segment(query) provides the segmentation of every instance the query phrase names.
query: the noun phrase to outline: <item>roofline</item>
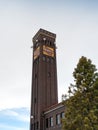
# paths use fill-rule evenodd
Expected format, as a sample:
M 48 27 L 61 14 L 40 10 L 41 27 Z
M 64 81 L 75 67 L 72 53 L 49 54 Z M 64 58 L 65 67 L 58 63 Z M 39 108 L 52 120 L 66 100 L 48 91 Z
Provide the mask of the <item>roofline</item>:
M 34 41 L 38 40 L 38 38 L 41 34 L 49 37 L 55 39 L 56 38 L 56 34 L 53 33 L 40 28 L 38 32 L 37 32 L 33 38 L 33 42 L 36 42 Z
M 64 105 L 60 103 L 59 105 L 58 103 L 58 106 L 50 109 L 50 110 L 45 111 L 44 114 L 50 113 L 51 112 L 62 107 L 64 107 Z

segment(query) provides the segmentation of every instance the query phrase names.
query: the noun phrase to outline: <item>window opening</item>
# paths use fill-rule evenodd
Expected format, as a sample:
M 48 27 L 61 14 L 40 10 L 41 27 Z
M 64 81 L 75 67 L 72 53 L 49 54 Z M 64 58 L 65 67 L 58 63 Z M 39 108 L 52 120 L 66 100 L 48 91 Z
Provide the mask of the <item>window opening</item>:
M 48 128 L 48 117 L 46 120 L 46 128 Z
M 54 126 L 53 125 L 53 117 L 50 117 L 50 127 Z
M 60 114 L 57 114 L 56 117 L 56 124 L 59 125 L 61 123 Z
M 64 119 L 65 115 L 65 113 L 63 111 L 61 114 L 61 118 Z
M 39 127 L 39 122 L 37 122 L 37 130 Z
M 49 71 L 48 73 L 48 77 L 51 77 L 51 73 Z

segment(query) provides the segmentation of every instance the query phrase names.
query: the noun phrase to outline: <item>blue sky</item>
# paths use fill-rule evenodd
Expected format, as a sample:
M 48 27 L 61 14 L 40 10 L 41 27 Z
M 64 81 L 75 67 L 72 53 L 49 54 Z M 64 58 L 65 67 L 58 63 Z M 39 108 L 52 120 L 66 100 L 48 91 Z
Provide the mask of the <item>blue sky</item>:
M 5 130 L 27 130 L 29 127 L 29 115 L 28 117 L 29 113 L 29 110 L 25 108 L 20 108 L 22 109 L 18 108 L 13 108 L 15 109 L 5 109 L 0 111 L 0 129 Z
M 39 29 L 42 28 L 50 31 L 56 33 L 57 37 L 56 39 L 57 51 L 57 59 L 58 81 L 59 102 L 61 99 L 61 95 L 67 92 L 67 89 L 70 84 L 74 82 L 73 80 L 72 73 L 79 59 L 82 55 L 87 57 L 91 59 L 98 69 L 98 50 L 97 52 L 98 44 L 98 0 L 1 0 L 0 3 L 0 98 L 0 129 L 5 130 L 11 129 L 16 130 L 29 130 L 29 122 L 30 100 L 31 91 L 32 61 L 32 49 L 30 48 L 32 45 L 32 38 Z

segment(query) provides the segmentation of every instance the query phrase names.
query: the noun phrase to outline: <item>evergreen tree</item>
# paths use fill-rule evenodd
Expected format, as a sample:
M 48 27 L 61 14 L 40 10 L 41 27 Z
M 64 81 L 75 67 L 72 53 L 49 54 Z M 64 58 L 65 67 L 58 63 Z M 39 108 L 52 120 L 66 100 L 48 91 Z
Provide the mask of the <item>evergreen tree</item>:
M 65 106 L 65 117 L 63 120 L 63 130 L 98 130 L 98 75 L 97 70 L 95 65 L 93 65 L 91 60 L 86 58 L 87 57 L 82 56 L 79 60 L 79 61 L 76 68 L 74 69 L 73 76 L 75 80 L 75 85 L 70 85 L 68 93 L 69 93 L 69 97 L 67 100 L 63 101 Z

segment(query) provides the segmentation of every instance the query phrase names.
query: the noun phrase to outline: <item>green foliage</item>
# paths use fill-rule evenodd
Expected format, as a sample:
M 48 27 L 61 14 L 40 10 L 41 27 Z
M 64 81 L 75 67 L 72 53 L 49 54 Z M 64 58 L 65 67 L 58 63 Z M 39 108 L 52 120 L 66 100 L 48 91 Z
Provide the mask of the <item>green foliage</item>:
M 66 101 L 65 99 L 63 102 L 65 106 L 66 110 L 65 113 L 65 117 L 63 121 L 63 130 L 98 130 L 98 75 L 97 70 L 95 65 L 93 65 L 90 59 L 86 59 L 88 58 L 82 56 L 79 60 L 79 61 L 76 68 L 74 69 L 73 76 L 75 80 L 75 85 L 71 84 L 69 88 L 68 95 L 69 96 Z

